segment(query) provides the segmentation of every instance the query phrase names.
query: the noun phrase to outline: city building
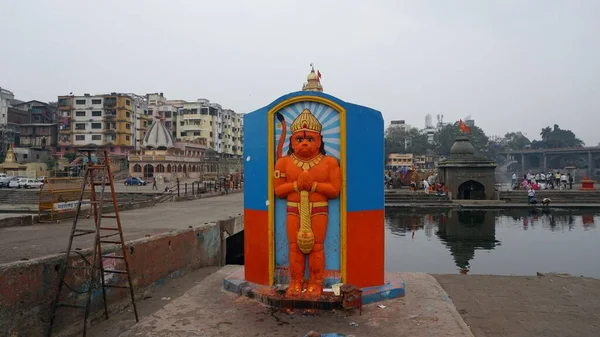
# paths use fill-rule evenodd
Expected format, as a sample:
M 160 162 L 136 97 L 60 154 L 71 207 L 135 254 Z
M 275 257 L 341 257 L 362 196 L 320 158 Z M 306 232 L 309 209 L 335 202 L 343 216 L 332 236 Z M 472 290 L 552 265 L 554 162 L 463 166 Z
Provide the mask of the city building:
M 57 153 L 62 154 L 73 151 L 81 147 L 96 146 L 108 150 L 111 155 L 126 156 L 134 147 L 135 138 L 134 109 L 133 99 L 131 95 L 111 92 L 111 94 L 99 95 L 84 94 L 83 96 L 77 96 L 71 95 L 58 97 L 59 119 L 59 138 L 57 146 Z
M 10 147 L 15 141 L 15 132 L 13 128 L 9 128 L 7 124 L 8 120 L 8 110 L 12 103 L 12 100 L 14 100 L 14 94 L 10 91 L 6 89 L 0 87 L 0 158 L 4 158 L 7 154 L 7 152 Z
M 177 113 L 178 107 L 183 107 L 183 104 L 177 105 L 171 104 L 171 102 L 167 100 L 163 93 L 152 93 L 146 95 L 148 103 L 148 123 L 152 124 L 154 116 L 157 116 L 163 120 L 164 125 L 174 138 L 176 138 L 176 127 Z M 185 101 L 179 101 L 181 103 Z
M 6 89 L 4 89 L 0 87 L 0 126 L 6 125 L 7 121 L 8 112 L 8 108 L 12 105 L 12 100 L 14 100 L 14 93 Z
M 407 168 L 411 168 L 414 164 L 414 156 L 412 153 L 408 154 L 390 153 L 388 156 L 386 163 L 386 169 L 388 170 L 397 171 L 403 167 Z
M 243 115 L 235 113 L 232 109 L 223 109 L 220 104 L 212 103 L 206 99 L 198 99 L 194 102 L 182 102 L 183 106 L 177 110 L 176 137 L 177 140 L 192 142 L 200 141 L 205 143 L 218 154 L 226 158 L 230 157 L 234 158 L 243 156 Z
M 195 142 L 175 142 L 169 129 L 166 128 L 163 119 L 155 115 L 152 123 L 146 132 L 142 141 L 143 148 L 140 154 L 130 154 L 128 158 L 129 162 L 129 176 L 138 177 L 151 180 L 156 178 L 160 183 L 164 182 L 173 181 L 178 178 L 200 178 L 203 171 L 202 156 L 207 147 L 205 143 Z
M 133 151 L 137 153 L 143 148 L 142 143 L 143 138 L 147 129 L 150 124 L 149 117 L 147 96 L 142 96 L 135 94 L 131 93 L 129 94 L 132 98 L 133 102 L 133 122 L 134 127 L 133 140 Z
M 25 147 L 43 150 L 48 150 L 52 152 L 55 148 L 57 143 L 57 121 L 56 119 L 57 109 L 56 105 L 33 100 L 34 101 L 23 102 L 15 104 L 8 109 L 8 124 L 14 131 L 16 136 L 14 143 L 19 147 Z
M 405 120 L 392 120 L 390 123 L 390 127 L 394 127 L 402 129 L 404 132 L 408 132 L 412 127 L 408 124 L 406 124 Z

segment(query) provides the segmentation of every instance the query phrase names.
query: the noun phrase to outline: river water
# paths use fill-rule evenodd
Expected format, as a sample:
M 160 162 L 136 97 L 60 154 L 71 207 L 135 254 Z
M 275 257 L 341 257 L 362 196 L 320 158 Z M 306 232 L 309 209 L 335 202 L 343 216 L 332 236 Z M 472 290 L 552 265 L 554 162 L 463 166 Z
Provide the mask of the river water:
M 579 210 L 537 210 L 436 211 L 430 210 L 412 212 L 391 208 L 386 210 L 385 262 L 387 271 L 402 271 L 436 273 L 452 273 L 466 272 L 471 274 L 522 275 L 536 275 L 536 272 L 551 272 L 568 273 L 572 275 L 600 278 L 600 210 L 583 211 Z

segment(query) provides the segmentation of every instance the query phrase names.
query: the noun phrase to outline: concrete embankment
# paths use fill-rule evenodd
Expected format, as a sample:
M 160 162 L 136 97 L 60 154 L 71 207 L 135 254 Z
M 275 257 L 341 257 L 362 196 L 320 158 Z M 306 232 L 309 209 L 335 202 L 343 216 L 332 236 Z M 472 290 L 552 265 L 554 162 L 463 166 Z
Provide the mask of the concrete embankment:
M 541 202 L 545 198 L 551 199 L 548 208 L 577 209 L 581 209 L 600 208 L 600 191 L 558 190 L 544 190 L 536 192 L 536 197 L 538 201 L 538 205 L 527 205 L 528 197 L 526 191 L 506 191 L 498 192 L 498 200 L 449 200 L 447 196 L 438 196 L 434 194 L 426 194 L 421 191 L 412 192 L 407 190 L 385 192 L 385 207 L 411 209 L 426 208 L 449 209 L 499 209 L 508 208 L 535 209 L 544 207 Z
M 121 212 L 121 216 L 136 294 L 141 294 L 184 274 L 189 270 L 204 266 L 218 266 L 225 262 L 225 237 L 237 233 L 243 229 L 243 194 L 237 193 L 224 196 L 183 202 L 159 204 L 154 207 Z M 48 322 L 49 312 L 57 287 L 58 273 L 63 262 L 72 222 L 67 220 L 59 223 L 45 224 L 34 224 L 30 226 L 0 228 L 0 264 L 0 298 L 0 336 L 41 336 Z M 63 330 L 72 322 L 77 329 L 83 326 L 76 320 L 83 317 L 83 311 L 68 312 L 72 309 L 62 309 L 61 319 L 58 323 L 58 329 Z M 93 245 L 93 235 L 81 236 L 75 248 L 81 248 L 80 252 L 88 254 Z M 127 303 L 127 292 L 121 288 L 109 293 L 109 303 Z M 74 274 L 70 285 L 80 290 L 86 288 L 87 275 Z M 103 305 L 98 291 L 94 291 L 92 308 L 95 312 Z M 83 217 L 77 222 L 84 227 L 93 226 L 93 220 Z M 114 274 L 110 282 L 120 281 Z M 68 323 L 65 318 L 73 319 Z
M 227 235 L 243 231 L 243 216 L 238 216 L 233 218 L 186 229 L 135 240 L 126 243 L 135 293 L 139 296 L 149 289 L 160 286 L 174 278 L 178 278 L 189 270 L 205 266 L 215 266 L 224 264 L 225 240 Z M 0 265 L 0 336 L 41 336 L 47 328 L 50 309 L 55 297 L 59 279 L 59 273 L 64 263 L 64 254 L 57 254 L 24 261 L 13 262 Z M 75 332 L 82 327 L 83 310 L 61 308 L 57 317 L 56 330 L 66 335 Z M 108 289 L 107 299 L 113 310 L 126 304 L 130 293 L 125 289 Z M 67 283 L 72 288 L 80 291 L 87 289 L 88 274 L 83 271 L 76 271 L 67 277 Z M 103 304 L 100 290 L 95 288 L 92 297 L 92 317 L 100 315 Z M 104 279 L 109 284 L 123 284 L 127 280 L 117 274 Z M 67 300 L 77 303 L 83 303 L 85 296 L 71 293 Z M 122 260 L 111 260 L 111 268 L 123 270 Z M 91 249 L 80 250 L 84 257 L 91 257 Z M 105 251 L 104 254 L 114 253 L 114 249 Z

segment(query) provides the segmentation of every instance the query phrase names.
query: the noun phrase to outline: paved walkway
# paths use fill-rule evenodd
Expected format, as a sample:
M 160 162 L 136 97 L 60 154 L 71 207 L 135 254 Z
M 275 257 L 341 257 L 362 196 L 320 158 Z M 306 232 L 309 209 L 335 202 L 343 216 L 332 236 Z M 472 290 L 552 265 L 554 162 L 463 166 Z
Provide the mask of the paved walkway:
M 163 203 L 152 207 L 120 212 L 122 224 L 124 228 L 125 240 L 137 239 L 149 235 L 187 228 L 191 226 L 199 226 L 205 223 L 226 219 L 243 213 L 243 193 L 234 193 L 228 195 L 181 202 Z M 41 224 L 31 226 L 0 228 L 0 263 L 4 263 L 43 256 L 62 252 L 66 249 L 73 221 L 69 219 L 59 223 Z M 94 238 L 93 234 L 76 238 L 75 248 L 92 248 Z M 94 228 L 93 220 L 83 217 L 79 219 L 78 228 Z M 114 219 L 104 219 L 102 223 L 107 226 L 114 223 Z
M 280 311 L 270 308 L 252 300 L 222 290 L 224 277 L 236 270 L 240 266 L 226 266 L 186 292 L 183 296 L 170 302 L 157 312 L 144 318 L 120 337 L 199 336 L 207 337 L 216 336 L 241 337 L 252 336 L 302 336 L 312 330 L 322 333 L 341 333 L 347 336 L 386 337 L 393 336 L 397 337 L 444 336 L 468 337 L 472 335 L 442 288 L 431 275 L 420 273 L 400 273 L 408 285 L 407 297 L 379 303 L 385 305 L 385 309 L 378 307 L 377 303 L 364 306 L 362 316 L 357 313 L 349 314 L 342 311 L 332 311 L 308 313 L 300 311 Z
M 452 299 L 461 315 L 476 337 L 515 337 L 519 336 L 537 337 L 579 337 L 600 335 L 600 279 L 564 276 L 549 274 L 548 276 L 526 277 L 509 276 L 459 275 L 435 275 L 435 277 Z

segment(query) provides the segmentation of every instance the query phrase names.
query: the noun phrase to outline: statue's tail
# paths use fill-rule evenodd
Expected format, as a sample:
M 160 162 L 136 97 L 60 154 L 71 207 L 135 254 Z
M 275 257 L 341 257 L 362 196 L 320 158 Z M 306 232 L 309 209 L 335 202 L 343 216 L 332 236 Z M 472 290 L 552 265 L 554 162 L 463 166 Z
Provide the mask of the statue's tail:
M 278 143 L 277 152 L 277 159 L 280 159 L 282 156 L 283 145 L 284 145 L 286 133 L 286 124 L 284 116 L 280 113 L 278 112 L 276 115 L 282 126 L 282 130 L 281 133 Z

